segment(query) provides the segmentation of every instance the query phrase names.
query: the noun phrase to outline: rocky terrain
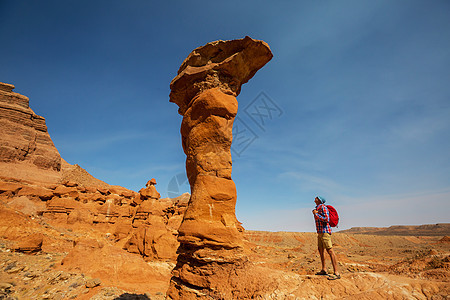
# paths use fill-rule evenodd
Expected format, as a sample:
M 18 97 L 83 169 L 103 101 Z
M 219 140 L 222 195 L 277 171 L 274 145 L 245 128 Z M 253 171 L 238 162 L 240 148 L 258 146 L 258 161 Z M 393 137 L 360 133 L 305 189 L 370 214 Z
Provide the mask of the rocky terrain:
M 183 120 L 181 131 L 192 195 L 186 193 L 176 198 L 161 198 L 157 190 L 157 179 L 151 178 L 139 192 L 111 185 L 93 177 L 80 166 L 69 164 L 61 158 L 47 131 L 44 118 L 34 114 L 29 106 L 29 98 L 14 92 L 11 84 L 0 84 L 0 299 L 450 299 L 450 235 L 449 224 L 415 226 L 395 226 L 388 228 L 355 228 L 333 234 L 334 247 L 342 276 L 341 280 L 329 281 L 324 277 L 313 275 L 320 269 L 320 259 L 316 249 L 316 233 L 246 231 L 236 219 L 234 208 L 237 197 L 231 175 L 231 126 L 237 110 L 236 98 L 242 84 L 248 81 L 272 56 L 266 43 L 247 38 L 241 40 L 213 42 L 196 49 L 186 58 L 172 84 L 171 100 L 179 105 Z
M 246 253 L 250 260 L 259 265 L 259 271 L 271 274 L 274 278 L 273 284 L 267 287 L 260 299 L 448 299 L 449 292 L 450 252 L 450 238 L 431 236 L 380 236 L 360 234 L 356 235 L 338 233 L 334 234 L 335 247 L 342 275 L 341 280 L 331 282 L 314 274 L 319 268 L 320 260 L 315 249 L 315 233 L 267 232 L 245 231 Z M 31 217 L 2 205 L 0 220 L 0 232 L 2 239 L 0 245 L 0 298 L 8 299 L 164 299 L 175 263 L 174 259 L 145 259 L 140 255 L 127 252 L 109 235 L 95 229 L 88 230 L 51 225 L 41 217 Z M 254 290 L 259 282 L 251 282 Z

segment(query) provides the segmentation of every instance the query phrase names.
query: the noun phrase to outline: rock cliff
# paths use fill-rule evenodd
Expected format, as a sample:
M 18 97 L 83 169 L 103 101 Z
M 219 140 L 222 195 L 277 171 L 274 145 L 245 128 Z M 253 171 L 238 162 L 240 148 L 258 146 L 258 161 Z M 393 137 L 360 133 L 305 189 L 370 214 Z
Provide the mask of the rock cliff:
M 8 163 L 15 162 L 28 162 L 33 164 L 39 168 L 60 171 L 61 169 L 61 158 L 48 133 L 46 123 L 44 118 L 35 114 L 29 106 L 29 100 L 26 96 L 13 92 L 14 86 L 10 84 L 0 83 L 0 162 L 4 162 Z

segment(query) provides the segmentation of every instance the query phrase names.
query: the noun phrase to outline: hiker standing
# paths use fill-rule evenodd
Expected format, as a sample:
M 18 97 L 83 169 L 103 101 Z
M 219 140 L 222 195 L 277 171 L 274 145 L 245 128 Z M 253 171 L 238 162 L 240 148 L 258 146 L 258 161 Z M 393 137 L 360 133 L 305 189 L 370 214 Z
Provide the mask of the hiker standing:
M 329 280 L 340 279 L 340 275 L 337 268 L 337 259 L 332 247 L 331 236 L 330 216 L 329 211 L 326 205 L 323 204 L 327 201 L 323 197 L 317 196 L 315 199 L 316 208 L 312 211 L 315 219 L 316 229 L 318 236 L 318 249 L 320 256 L 321 260 L 322 268 L 320 272 L 316 273 L 316 275 L 327 275 Z M 333 274 L 328 275 L 326 269 L 325 266 L 325 259 L 324 250 L 325 248 L 330 256 L 333 268 Z

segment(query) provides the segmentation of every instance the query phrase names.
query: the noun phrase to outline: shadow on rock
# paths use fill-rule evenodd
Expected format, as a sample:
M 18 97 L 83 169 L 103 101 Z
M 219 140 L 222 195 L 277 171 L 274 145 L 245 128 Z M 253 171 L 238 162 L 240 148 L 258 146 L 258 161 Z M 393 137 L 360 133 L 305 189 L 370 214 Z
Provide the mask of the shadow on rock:
M 148 300 L 152 299 L 150 298 L 144 294 L 135 294 L 125 293 L 116 298 L 113 299 L 115 300 Z

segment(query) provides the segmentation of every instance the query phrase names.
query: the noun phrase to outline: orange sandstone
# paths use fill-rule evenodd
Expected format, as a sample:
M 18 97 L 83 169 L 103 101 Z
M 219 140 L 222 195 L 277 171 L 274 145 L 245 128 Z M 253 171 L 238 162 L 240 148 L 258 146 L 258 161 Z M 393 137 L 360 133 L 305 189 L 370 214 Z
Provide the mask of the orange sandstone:
M 235 215 L 235 206 L 237 197 L 235 185 L 231 178 L 232 165 L 231 152 L 233 122 L 237 113 L 238 105 L 236 98 L 240 92 L 241 85 L 245 83 L 273 57 L 268 45 L 264 42 L 246 37 L 238 40 L 211 42 L 192 51 L 182 64 L 177 75 L 171 83 L 170 101 L 176 103 L 183 118 L 181 126 L 182 145 L 186 156 L 186 169 L 191 189 L 191 198 L 180 227 L 178 240 L 180 244 L 177 265 L 174 269 L 168 296 L 173 299 L 187 299 L 215 294 L 226 298 L 230 296 L 230 279 L 227 275 L 232 269 L 237 275 L 247 259 L 242 250 L 243 246 L 242 228 Z

